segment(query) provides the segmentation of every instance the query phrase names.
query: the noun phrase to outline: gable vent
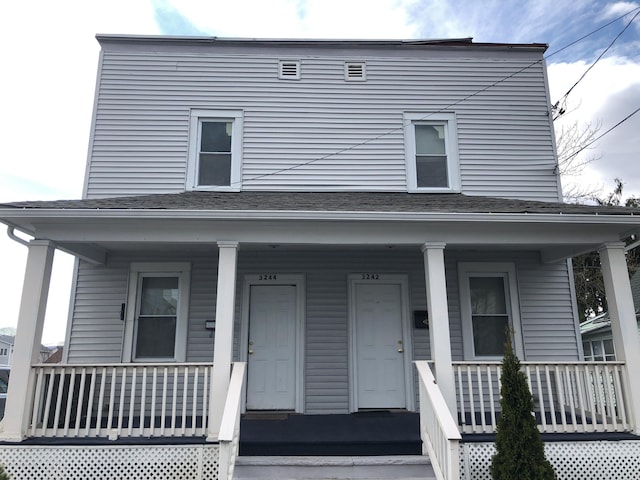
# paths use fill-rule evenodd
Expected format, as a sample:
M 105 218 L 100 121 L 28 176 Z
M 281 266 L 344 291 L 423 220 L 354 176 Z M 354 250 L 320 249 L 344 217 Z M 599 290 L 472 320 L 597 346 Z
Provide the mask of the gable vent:
M 350 81 L 362 81 L 366 80 L 366 71 L 364 62 L 345 62 L 345 80 Z
M 279 61 L 279 79 L 300 79 L 300 61 Z

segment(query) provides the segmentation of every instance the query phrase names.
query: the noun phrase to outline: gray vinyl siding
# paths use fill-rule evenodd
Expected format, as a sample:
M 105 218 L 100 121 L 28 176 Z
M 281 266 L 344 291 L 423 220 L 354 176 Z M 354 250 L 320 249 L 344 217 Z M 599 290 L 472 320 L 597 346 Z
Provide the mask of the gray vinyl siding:
M 203 53 L 187 55 L 162 51 L 150 54 L 104 50 L 102 57 L 88 174 L 87 197 L 177 192 L 184 191 L 189 139 L 188 132 L 190 108 L 244 111 L 242 188 L 246 190 L 352 190 L 407 191 L 402 120 L 403 111 L 436 112 L 442 110 L 456 113 L 462 193 L 545 200 L 558 200 L 556 173 L 543 65 L 538 54 L 458 52 L 454 57 L 445 50 L 431 54 L 386 56 L 352 51 L 340 56 L 328 51 L 294 57 L 301 62 L 301 80 L 278 80 L 278 60 L 288 55 Z M 361 82 L 344 81 L 344 60 L 365 60 L 368 80 Z
M 238 261 L 238 270 L 234 353 L 238 359 L 244 275 L 261 273 L 290 274 L 304 274 L 306 286 L 304 392 L 306 413 L 326 413 L 347 412 L 349 404 L 348 331 L 349 306 L 347 278 L 349 274 L 364 272 L 407 274 L 409 281 L 410 311 L 426 309 L 425 285 L 423 256 L 418 249 L 305 249 L 295 250 L 265 249 L 258 250 L 240 250 Z M 69 348 L 69 363 L 120 362 L 125 322 L 119 320 L 120 306 L 126 299 L 129 262 L 134 261 L 190 261 L 192 270 L 187 343 L 187 362 L 211 362 L 213 357 L 213 338 L 205 328 L 205 320 L 214 318 L 217 277 L 217 252 L 186 255 L 148 252 L 145 256 L 113 256 L 106 267 L 96 267 L 81 262 Z M 457 263 L 470 261 L 511 262 L 516 263 L 526 360 L 573 360 L 578 358 L 576 332 L 571 316 L 571 301 L 565 264 L 547 265 L 539 263 L 537 254 L 525 252 L 506 253 L 447 251 L 445 259 L 452 351 L 453 360 L 464 360 L 459 303 Z M 430 359 L 429 330 L 411 328 L 414 359 Z

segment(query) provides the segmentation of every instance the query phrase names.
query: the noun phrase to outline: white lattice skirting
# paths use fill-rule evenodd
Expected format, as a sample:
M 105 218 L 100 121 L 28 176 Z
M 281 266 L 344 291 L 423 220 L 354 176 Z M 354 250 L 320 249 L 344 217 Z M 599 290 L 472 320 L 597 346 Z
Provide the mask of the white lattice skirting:
M 22 446 L 0 446 L 0 461 L 13 480 L 84 480 L 88 479 L 103 480 L 121 479 L 126 480 L 166 479 L 179 480 L 218 480 L 219 445 L 176 445 L 148 446 L 130 445 L 108 446 Z
M 593 441 L 589 442 L 549 442 L 545 444 L 545 455 L 552 465 L 557 476 L 558 480 L 621 480 L 640 479 L 640 441 Z M 494 443 L 466 443 L 461 445 L 460 458 L 460 471 L 462 480 L 491 480 L 490 470 L 491 458 L 495 453 Z

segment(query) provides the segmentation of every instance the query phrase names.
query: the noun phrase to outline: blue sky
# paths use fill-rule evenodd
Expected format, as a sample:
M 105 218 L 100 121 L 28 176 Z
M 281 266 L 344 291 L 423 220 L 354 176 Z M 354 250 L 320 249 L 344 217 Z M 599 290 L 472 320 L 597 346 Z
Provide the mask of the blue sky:
M 640 1 L 530 0 L 206 0 L 150 0 L 34 1 L 8 0 L 0 4 L 0 56 L 3 74 L 0 78 L 0 104 L 4 109 L 0 121 L 0 202 L 27 199 L 78 198 L 82 190 L 99 50 L 95 33 L 155 35 L 192 35 L 264 38 L 383 38 L 398 39 L 473 37 L 475 42 L 524 43 L 549 43 L 548 55 L 629 12 L 634 12 L 547 59 L 552 102 L 560 99 L 640 9 Z M 600 134 L 640 106 L 640 15 L 567 98 L 568 113 L 555 125 L 601 125 Z M 626 193 L 640 195 L 640 112 L 585 151 L 582 158 L 595 158 L 579 176 L 566 181 L 610 192 L 615 176 L 624 180 Z M 15 326 L 27 250 L 0 233 L 0 287 L 5 299 L 4 323 Z M 71 259 L 57 252 L 44 337 L 48 343 L 63 340 L 69 294 Z

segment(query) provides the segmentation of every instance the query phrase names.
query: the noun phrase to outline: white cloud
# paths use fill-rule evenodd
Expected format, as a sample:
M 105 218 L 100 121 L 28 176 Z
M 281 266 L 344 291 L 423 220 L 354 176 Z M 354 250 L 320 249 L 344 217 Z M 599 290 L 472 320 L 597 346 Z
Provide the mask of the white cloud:
M 170 0 L 170 4 L 191 20 L 198 29 L 208 31 L 214 36 L 233 37 L 266 38 L 410 38 L 416 34 L 405 16 L 405 6 L 411 2 L 396 0 L 379 0 L 375 2 L 364 0 L 288 0 L 217 2 Z

